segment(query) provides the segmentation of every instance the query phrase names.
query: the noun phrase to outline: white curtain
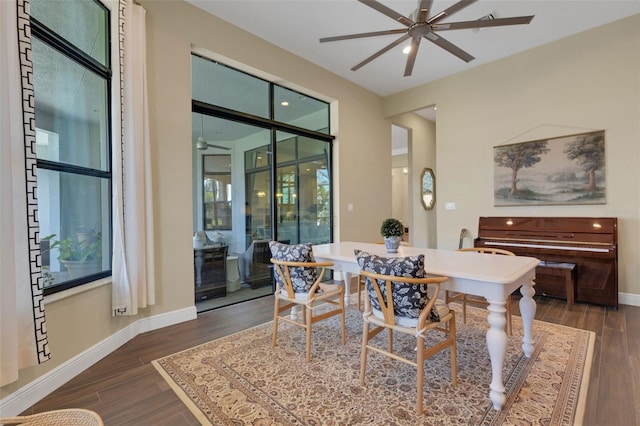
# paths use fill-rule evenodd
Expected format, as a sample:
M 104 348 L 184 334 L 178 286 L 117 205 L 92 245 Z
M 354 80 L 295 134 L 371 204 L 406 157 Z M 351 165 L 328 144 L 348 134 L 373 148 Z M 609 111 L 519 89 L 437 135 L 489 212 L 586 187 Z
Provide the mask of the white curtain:
M 130 0 L 120 0 L 120 7 L 120 32 L 119 55 L 122 90 L 115 99 L 121 98 L 120 105 L 115 105 L 116 110 L 120 109 L 115 117 L 122 117 L 122 138 L 114 137 L 113 167 L 114 171 L 113 190 L 113 315 L 136 315 L 139 309 L 155 304 L 154 252 L 150 146 L 148 116 L 146 66 L 146 10 Z
M 30 73 L 30 43 L 24 39 L 28 22 L 20 3 L 14 1 L 0 1 L 0 316 L 0 387 L 18 379 L 19 370 L 45 361 L 49 358 L 44 315 L 42 290 L 40 286 L 39 253 L 37 234 L 37 202 L 35 198 L 35 158 L 31 150 L 27 156 L 25 146 L 30 149 L 34 139 L 33 118 L 33 95 L 31 83 L 27 77 Z M 19 22 L 22 36 L 19 43 L 18 36 Z M 22 18 L 18 20 L 18 9 Z M 20 54 L 24 62 L 21 67 Z

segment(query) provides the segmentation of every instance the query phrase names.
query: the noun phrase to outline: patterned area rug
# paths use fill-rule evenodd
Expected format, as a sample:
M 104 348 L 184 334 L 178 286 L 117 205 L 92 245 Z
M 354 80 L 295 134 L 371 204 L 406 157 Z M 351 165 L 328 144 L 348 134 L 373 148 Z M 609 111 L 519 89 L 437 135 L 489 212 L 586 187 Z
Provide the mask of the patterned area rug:
M 452 386 L 450 378 L 450 357 L 448 349 L 427 360 L 425 366 L 424 415 L 419 419 L 415 413 L 415 368 L 369 351 L 365 388 L 359 385 L 362 321 L 361 313 L 352 306 L 347 313 L 347 345 L 340 345 L 339 317 L 333 317 L 314 325 L 312 359 L 308 365 L 305 361 L 305 336 L 302 328 L 280 322 L 277 348 L 271 348 L 271 322 L 153 361 L 155 367 L 202 424 L 229 425 L 447 425 L 452 424 L 495 425 L 510 424 L 569 425 L 581 423 L 589 378 L 595 333 L 534 320 L 535 352 L 529 360 L 521 351 L 522 327 L 520 317 L 513 316 L 514 336 L 509 338 L 504 370 L 507 401 L 502 410 L 494 411 L 488 397 L 491 370 L 485 339 L 487 310 L 468 307 L 466 324 L 462 324 L 462 314 L 457 310 L 458 341 L 458 386 Z M 397 332 L 394 338 L 394 350 L 410 354 L 414 353 L 415 339 Z M 378 337 L 384 346 L 387 333 L 381 333 Z

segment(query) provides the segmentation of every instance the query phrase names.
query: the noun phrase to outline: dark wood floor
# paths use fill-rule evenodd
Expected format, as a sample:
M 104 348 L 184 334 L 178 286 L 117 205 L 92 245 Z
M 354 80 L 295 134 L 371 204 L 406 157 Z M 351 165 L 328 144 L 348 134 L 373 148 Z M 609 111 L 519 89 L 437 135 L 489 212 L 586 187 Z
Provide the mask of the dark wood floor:
M 29 413 L 62 408 L 80 407 L 94 410 L 102 416 L 106 425 L 194 425 L 198 423 L 152 366 L 151 361 L 187 348 L 269 321 L 272 315 L 273 303 L 272 295 L 200 314 L 198 319 L 147 333 L 138 336 L 24 412 Z M 640 424 L 640 312 L 640 308 L 621 305 L 618 311 L 598 306 L 577 303 L 570 312 L 563 300 L 536 296 L 537 306 L 536 319 L 594 331 L 597 336 L 585 415 L 585 425 L 627 426 Z M 514 313 L 518 314 L 518 303 L 513 303 Z

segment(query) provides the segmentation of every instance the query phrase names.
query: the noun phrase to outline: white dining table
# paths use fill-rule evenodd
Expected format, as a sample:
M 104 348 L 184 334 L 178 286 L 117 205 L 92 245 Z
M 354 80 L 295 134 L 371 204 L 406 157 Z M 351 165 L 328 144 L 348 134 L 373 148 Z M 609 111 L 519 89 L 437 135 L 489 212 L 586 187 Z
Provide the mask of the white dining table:
M 534 290 L 535 269 L 539 262 L 536 258 L 520 256 L 504 256 L 452 250 L 400 246 L 397 253 L 387 253 L 384 245 L 372 243 L 348 242 L 337 242 L 328 244 L 313 245 L 313 253 L 317 262 L 333 262 L 332 270 L 342 272 L 345 290 L 349 289 L 349 284 L 352 276 L 359 274 L 360 268 L 356 260 L 354 250 L 358 249 L 384 257 L 399 257 L 425 254 L 425 272 L 429 275 L 445 276 L 450 279 L 442 285 L 443 289 L 484 297 L 489 302 L 487 318 L 489 326 L 486 336 L 486 341 L 492 368 L 492 377 L 489 396 L 494 408 L 500 411 L 506 400 L 503 373 L 503 369 L 508 337 L 505 331 L 506 321 L 506 298 L 519 287 L 522 295 L 519 304 L 524 330 L 522 349 L 526 357 L 530 358 L 533 352 L 532 326 L 537 306 L 533 300 Z M 345 291 L 345 301 L 348 305 L 350 296 L 349 291 Z

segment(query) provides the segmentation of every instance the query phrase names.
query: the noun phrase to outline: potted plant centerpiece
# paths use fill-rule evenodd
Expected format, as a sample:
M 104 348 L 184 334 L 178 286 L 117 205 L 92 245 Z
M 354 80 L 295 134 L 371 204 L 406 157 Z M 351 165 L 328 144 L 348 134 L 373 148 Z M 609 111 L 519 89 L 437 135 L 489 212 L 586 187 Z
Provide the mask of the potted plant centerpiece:
M 49 250 L 58 249 L 58 259 L 68 272 L 69 279 L 73 279 L 97 273 L 101 271 L 102 244 L 101 233 L 95 231 L 90 233 L 79 233 L 75 239 L 68 237 L 61 240 L 56 238 L 55 234 L 50 235 L 42 239 L 49 241 Z
M 384 220 L 381 226 L 380 231 L 381 235 L 384 237 L 385 245 L 388 253 L 397 253 L 400 243 L 404 234 L 404 227 L 401 221 L 397 219 L 393 218 L 389 218 Z

